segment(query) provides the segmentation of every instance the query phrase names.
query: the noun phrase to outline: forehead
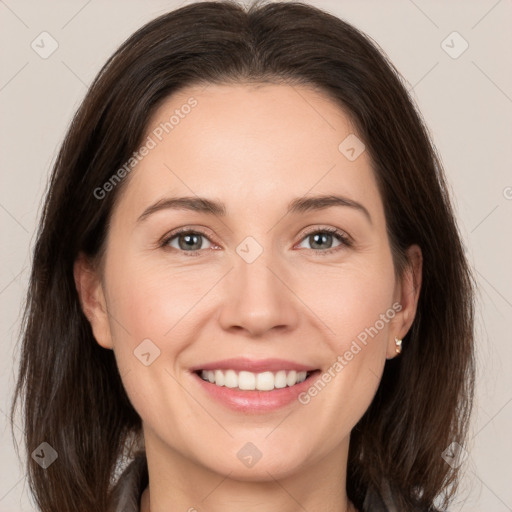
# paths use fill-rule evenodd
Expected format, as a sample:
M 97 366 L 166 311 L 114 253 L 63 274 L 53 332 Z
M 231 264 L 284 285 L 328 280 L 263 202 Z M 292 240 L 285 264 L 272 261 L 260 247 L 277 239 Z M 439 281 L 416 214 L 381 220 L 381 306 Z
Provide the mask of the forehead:
M 256 84 L 217 85 L 212 84 L 183 89 L 165 100 L 148 124 L 144 142 L 150 141 L 152 148 L 141 160 L 132 172 L 122 203 L 128 203 L 135 212 L 140 212 L 150 202 L 169 195 L 199 195 L 220 198 L 232 209 L 259 209 L 281 203 L 286 204 L 292 199 L 312 192 L 326 194 L 339 192 L 378 210 L 380 201 L 369 157 L 364 150 L 354 161 L 347 158 L 343 142 L 356 134 L 350 119 L 337 104 L 313 89 L 299 85 Z

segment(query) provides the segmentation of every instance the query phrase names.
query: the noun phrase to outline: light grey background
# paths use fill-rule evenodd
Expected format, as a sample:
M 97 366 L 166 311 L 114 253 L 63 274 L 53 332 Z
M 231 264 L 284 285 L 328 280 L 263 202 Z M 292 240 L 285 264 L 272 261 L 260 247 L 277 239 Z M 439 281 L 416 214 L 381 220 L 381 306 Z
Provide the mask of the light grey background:
M 466 476 L 453 511 L 474 511 L 499 512 L 512 511 L 512 371 L 511 315 L 512 311 L 512 172 L 512 72 L 510 68 L 512 43 L 512 2 L 508 0 L 455 1 L 397 0 L 392 1 L 308 0 L 312 4 L 340 16 L 369 34 L 385 51 L 408 82 L 444 162 L 468 255 L 479 282 L 477 325 L 478 365 L 478 391 L 471 439 L 467 447 Z M 78 1 L 0 0 L 0 125 L 1 153 L 0 222 L 2 231 L 0 281 L 2 356 L 0 360 L 0 512 L 36 510 L 29 496 L 23 468 L 19 464 L 13 447 L 7 417 L 18 359 L 18 340 L 21 305 L 27 285 L 35 230 L 48 175 L 69 122 L 97 71 L 121 42 L 145 22 L 165 12 L 190 2 L 155 0 Z M 42 47 L 40 34 L 45 30 L 59 43 L 56 51 L 45 60 L 30 47 L 33 40 Z M 451 58 L 463 48 L 464 41 L 455 35 L 447 37 L 456 30 L 470 46 L 457 58 Z M 18 442 L 22 432 L 17 428 Z

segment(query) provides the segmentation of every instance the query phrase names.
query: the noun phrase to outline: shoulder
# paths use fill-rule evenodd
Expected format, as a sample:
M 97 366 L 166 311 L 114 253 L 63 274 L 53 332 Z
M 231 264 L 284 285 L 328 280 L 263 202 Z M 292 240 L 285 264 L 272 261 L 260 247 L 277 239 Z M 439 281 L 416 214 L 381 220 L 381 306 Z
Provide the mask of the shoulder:
M 144 452 L 138 452 L 131 463 L 125 469 L 114 486 L 110 494 L 108 512 L 139 512 L 140 499 L 143 491 L 148 483 L 148 474 L 146 457 Z
M 368 488 L 362 508 L 361 512 L 398 512 L 395 505 L 391 494 L 387 495 L 386 494 L 382 495 L 372 488 Z
M 388 485 L 384 485 L 381 494 L 372 488 L 368 488 L 366 493 L 361 512 L 404 512 L 399 510 L 392 493 Z M 442 512 L 435 509 L 431 509 L 427 510 L 422 508 L 415 508 L 407 512 Z

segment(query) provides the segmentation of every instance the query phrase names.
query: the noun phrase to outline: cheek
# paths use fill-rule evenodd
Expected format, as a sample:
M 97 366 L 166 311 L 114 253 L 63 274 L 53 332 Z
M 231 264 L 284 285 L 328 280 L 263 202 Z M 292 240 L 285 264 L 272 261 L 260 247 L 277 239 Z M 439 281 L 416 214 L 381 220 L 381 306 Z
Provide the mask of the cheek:
M 162 352 L 173 338 L 173 348 L 177 348 L 176 342 L 177 338 L 176 333 L 180 331 L 181 322 L 194 307 L 200 298 L 207 290 L 207 281 L 194 272 L 166 268 L 159 264 L 147 264 L 142 257 L 139 261 L 126 262 L 123 268 L 120 264 L 112 273 L 111 286 L 115 300 L 111 302 L 112 324 L 114 332 L 114 345 L 136 345 L 146 338 L 153 340 Z
M 109 277 L 111 328 L 115 355 L 124 386 L 135 408 L 141 417 L 155 423 L 161 420 L 155 411 L 177 408 L 183 411 L 188 409 L 181 385 L 172 377 L 180 378 L 182 355 L 201 330 L 206 315 L 202 312 L 209 299 L 207 292 L 219 278 L 210 271 L 207 275 L 191 267 L 179 269 L 153 261 L 149 263 L 142 258 L 125 258 L 116 265 L 113 257 Z
M 307 303 L 322 321 L 327 340 L 333 352 L 340 354 L 349 349 L 352 341 L 356 339 L 363 343 L 370 340 L 375 340 L 374 346 L 387 336 L 390 322 L 396 314 L 392 307 L 395 284 L 394 271 L 391 258 L 375 258 L 375 261 L 368 260 L 361 264 L 357 262 L 320 274 L 307 281 L 300 293 L 308 298 Z
M 329 355 L 321 375 L 300 398 L 301 403 L 308 408 L 311 415 L 325 429 L 342 428 L 347 434 L 368 408 L 378 387 L 386 359 L 386 350 L 396 310 L 393 306 L 395 279 L 391 257 L 387 258 L 370 259 L 365 266 L 348 266 L 324 276 L 317 276 L 315 284 L 304 291 L 311 300 L 311 309 L 316 310 L 326 328 L 323 349 L 327 346 Z
M 125 390 L 136 411 L 144 421 L 152 425 L 162 425 L 162 431 L 168 430 L 175 436 L 179 435 L 172 424 L 162 417 L 162 411 L 179 410 L 182 421 L 188 409 L 182 387 L 174 378 L 180 354 L 187 345 L 189 337 L 186 332 L 189 313 L 200 296 L 206 292 L 197 284 L 191 284 L 192 273 L 180 276 L 175 273 L 167 272 L 155 265 L 145 265 L 139 264 L 129 265 L 123 266 L 119 265 L 111 274 L 110 288 L 112 294 L 110 323 L 116 360 Z

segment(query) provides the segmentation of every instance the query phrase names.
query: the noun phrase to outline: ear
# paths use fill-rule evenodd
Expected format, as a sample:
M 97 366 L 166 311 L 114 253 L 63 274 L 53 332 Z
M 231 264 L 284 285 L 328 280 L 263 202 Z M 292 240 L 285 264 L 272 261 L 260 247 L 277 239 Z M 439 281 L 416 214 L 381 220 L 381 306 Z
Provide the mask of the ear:
M 395 340 L 395 336 L 399 339 L 403 339 L 409 330 L 415 317 L 419 298 L 422 280 L 422 267 L 423 262 L 422 251 L 418 245 L 411 245 L 406 252 L 408 264 L 397 286 L 396 293 L 396 301 L 400 303 L 401 307 L 400 311 L 394 316 L 390 330 L 391 339 L 388 342 L 386 357 L 390 359 L 394 358 L 397 354 Z
M 74 279 L 81 306 L 84 313 L 91 325 L 94 337 L 100 346 L 109 349 L 113 347 L 109 321 L 105 297 L 99 271 L 92 264 L 84 254 L 80 253 L 74 264 Z

